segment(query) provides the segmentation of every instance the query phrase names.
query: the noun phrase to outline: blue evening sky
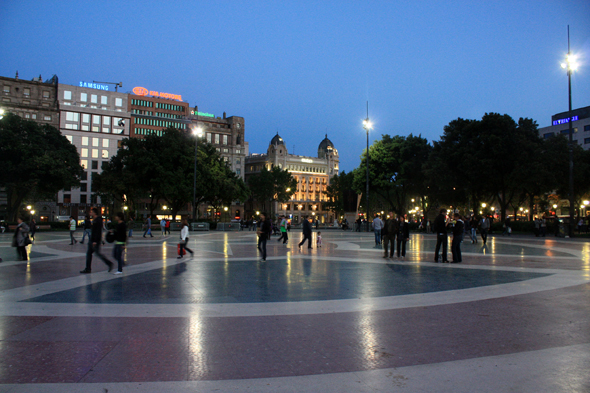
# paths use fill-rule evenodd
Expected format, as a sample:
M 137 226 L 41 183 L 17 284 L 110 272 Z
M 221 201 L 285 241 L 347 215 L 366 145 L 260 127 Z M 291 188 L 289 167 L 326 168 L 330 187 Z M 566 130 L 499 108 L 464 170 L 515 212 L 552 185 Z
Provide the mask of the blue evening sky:
M 572 51 L 580 54 L 582 65 L 572 79 L 573 107 L 590 106 L 590 0 L 496 1 L 152 1 L 51 1 L 1 0 L 0 11 L 0 75 L 28 79 L 41 75 L 46 79 L 57 73 L 60 83 L 76 84 L 80 81 L 122 81 L 124 93 L 136 86 L 182 95 L 183 99 L 203 112 L 241 116 L 246 120 L 246 139 L 250 144 L 250 153 L 264 153 L 277 130 L 294 154 L 316 156 L 318 145 L 326 133 L 340 153 L 342 169 L 349 171 L 357 167 L 367 139 L 361 124 L 369 100 L 369 115 L 376 125 L 370 143 L 384 134 L 397 135 L 420 134 L 430 140 L 438 140 L 446 124 L 459 117 L 479 120 L 487 111 L 535 119 L 541 128 L 550 125 L 551 115 L 567 110 L 567 75 L 559 66 L 567 50 L 567 24 L 570 28 Z

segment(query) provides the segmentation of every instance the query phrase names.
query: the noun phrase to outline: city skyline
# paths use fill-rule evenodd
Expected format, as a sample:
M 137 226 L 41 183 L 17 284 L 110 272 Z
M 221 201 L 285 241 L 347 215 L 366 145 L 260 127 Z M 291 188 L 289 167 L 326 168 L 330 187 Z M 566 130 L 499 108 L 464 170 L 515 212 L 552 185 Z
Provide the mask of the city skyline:
M 0 59 L 0 75 L 31 80 L 41 74 L 44 80 L 56 73 L 61 83 L 76 85 L 81 81 L 124 82 L 118 92 L 130 92 L 137 86 L 181 96 L 192 107 L 219 116 L 244 116 L 250 153 L 265 153 L 271 139 L 278 131 L 292 154 L 314 156 L 326 133 L 342 157 L 340 169 L 348 172 L 359 165 L 366 138 L 362 125 L 369 100 L 369 115 L 376 127 L 371 134 L 371 143 L 383 134 L 398 135 L 420 134 L 430 141 L 439 139 L 445 125 L 457 118 L 479 119 L 487 112 L 505 113 L 516 119 L 529 116 L 542 127 L 551 125 L 551 115 L 567 111 L 567 74 L 559 66 L 567 51 L 567 24 L 570 28 L 572 52 L 579 54 L 580 68 L 572 77 L 573 108 L 590 105 L 590 27 L 586 21 L 590 5 L 585 1 L 520 2 L 515 4 L 503 1 L 489 4 L 423 2 L 412 6 L 401 2 L 340 3 L 336 11 L 331 2 L 244 3 L 232 1 L 214 3 L 179 1 L 164 5 L 157 2 L 105 2 L 98 11 L 89 3 L 61 2 L 53 5 L 38 1 L 8 2 L 0 4 L 0 12 L 7 16 L 0 27 L 0 51 L 13 54 Z

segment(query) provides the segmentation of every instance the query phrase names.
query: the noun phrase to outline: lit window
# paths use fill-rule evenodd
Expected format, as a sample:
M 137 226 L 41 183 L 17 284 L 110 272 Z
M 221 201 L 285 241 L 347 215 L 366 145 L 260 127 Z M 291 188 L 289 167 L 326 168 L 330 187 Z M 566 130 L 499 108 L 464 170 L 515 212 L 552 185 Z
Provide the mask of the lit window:
M 100 142 L 99 138 L 92 138 L 92 146 L 94 147 L 98 147 Z
M 81 160 L 80 162 L 81 166 L 85 169 L 87 169 L 87 160 Z
M 106 105 L 107 105 L 108 101 L 108 97 L 106 96 L 101 96 L 101 104 Z
M 98 149 L 92 149 L 92 158 L 98 158 Z
M 96 115 L 94 115 L 92 116 L 93 120 L 93 124 L 98 125 L 100 125 L 100 116 Z
M 49 115 L 44 115 L 44 121 L 51 121 L 51 116 Z
M 64 99 L 71 100 L 72 98 L 72 92 L 70 91 L 64 91 Z
M 37 119 L 37 114 L 32 114 L 31 117 L 33 119 Z
M 85 157 L 84 158 L 88 157 L 88 149 L 84 148 L 83 148 L 81 150 L 81 157 Z
M 212 142 L 212 138 L 211 133 L 206 133 L 206 139 L 208 143 L 211 143 Z
M 91 97 L 91 102 L 94 103 L 98 103 L 98 96 L 94 94 L 92 94 Z
M 70 143 L 73 143 L 73 137 L 69 135 L 66 136 L 66 137 Z
M 108 150 L 102 150 L 102 158 L 104 158 L 108 159 L 109 157 Z
M 84 146 L 88 146 L 89 140 L 89 138 L 87 137 L 82 137 L 82 145 Z
M 227 135 L 223 135 L 223 144 L 226 145 L 228 144 L 228 137 Z
M 115 101 L 115 105 L 119 107 L 122 106 L 122 98 L 116 98 Z
M 103 125 L 108 126 L 110 126 L 110 118 L 111 120 L 110 116 L 103 116 Z
M 66 112 L 66 120 L 69 121 L 78 121 L 79 119 L 79 113 L 70 112 Z
M 102 130 L 103 133 L 110 133 L 110 128 L 106 127 L 103 127 Z
M 219 144 L 220 142 L 220 136 L 219 134 L 215 134 L 215 144 Z
M 103 139 L 102 143 L 103 141 L 102 145 L 104 148 L 108 148 L 109 146 L 109 139 Z

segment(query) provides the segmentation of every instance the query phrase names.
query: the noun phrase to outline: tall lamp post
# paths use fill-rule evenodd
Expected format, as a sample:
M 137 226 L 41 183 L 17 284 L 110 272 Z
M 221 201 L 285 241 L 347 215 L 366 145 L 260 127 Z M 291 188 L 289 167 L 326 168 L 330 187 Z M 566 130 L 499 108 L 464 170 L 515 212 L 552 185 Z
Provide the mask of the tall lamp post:
M 194 166 L 194 170 L 193 193 L 193 221 L 196 221 L 196 183 L 197 163 L 198 141 L 201 137 L 203 132 L 202 128 L 201 128 L 197 126 L 193 130 L 193 134 L 195 137 L 195 149 Z
M 369 119 L 368 110 L 368 101 L 367 104 L 367 118 L 363 122 L 363 128 L 365 129 L 367 137 L 367 148 L 366 171 L 366 218 L 367 224 L 369 221 L 369 132 L 372 127 L 372 124 Z
M 573 139 L 572 114 L 571 73 L 577 69 L 577 65 L 575 56 L 571 55 L 570 51 L 569 28 L 568 24 L 568 52 L 565 63 L 560 64 L 562 68 L 566 69 L 568 78 L 568 104 L 569 143 L 569 193 L 570 215 L 570 220 L 568 234 L 571 238 L 573 235 L 573 230 L 575 209 L 574 192 L 574 185 L 573 170 L 574 166 L 573 157 Z

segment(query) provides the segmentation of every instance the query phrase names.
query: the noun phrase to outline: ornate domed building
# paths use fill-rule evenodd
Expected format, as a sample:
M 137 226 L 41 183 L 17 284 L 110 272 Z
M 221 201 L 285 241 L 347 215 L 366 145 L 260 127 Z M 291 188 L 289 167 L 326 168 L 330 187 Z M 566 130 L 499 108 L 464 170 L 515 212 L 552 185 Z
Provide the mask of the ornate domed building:
M 293 223 L 299 223 L 305 215 L 315 217 L 322 223 L 331 223 L 334 219 L 334 213 L 324 210 L 322 205 L 327 199 L 326 190 L 332 176 L 338 175 L 339 167 L 339 159 L 338 152 L 327 136 L 319 144 L 316 157 L 289 154 L 285 141 L 277 133 L 270 142 L 266 154 L 251 154 L 246 157 L 245 176 L 247 182 L 249 176 L 259 173 L 265 167 L 269 170 L 276 166 L 289 171 L 298 182 L 298 186 L 290 201 L 283 203 L 275 202 L 272 211 L 273 215 L 285 214 L 291 218 Z M 246 216 L 253 215 L 261 208 L 254 200 L 245 205 Z

